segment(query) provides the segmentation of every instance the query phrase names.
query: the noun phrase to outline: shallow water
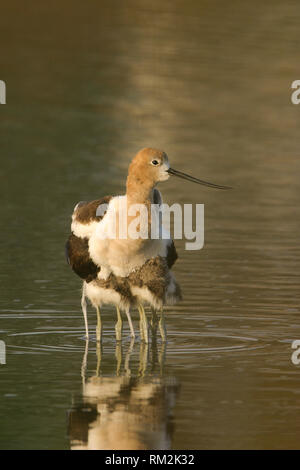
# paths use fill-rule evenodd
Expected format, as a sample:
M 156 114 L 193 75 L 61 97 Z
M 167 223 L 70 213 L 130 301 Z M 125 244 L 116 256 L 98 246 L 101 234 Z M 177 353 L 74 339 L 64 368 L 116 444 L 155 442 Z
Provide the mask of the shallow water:
M 20 5 L 14 0 L 1 7 L 0 40 L 5 47 L 1 55 L 0 79 L 7 81 L 7 106 L 1 106 L 1 256 L 0 339 L 6 342 L 6 365 L 0 365 L 0 449 L 46 449 L 94 446 L 104 448 L 118 447 L 191 449 L 236 448 L 300 448 L 300 408 L 299 367 L 291 362 L 291 342 L 300 338 L 299 321 L 300 139 L 299 135 L 300 107 L 290 104 L 291 82 L 299 78 L 298 55 L 300 5 L 293 1 L 269 3 L 236 1 L 168 2 L 102 2 L 90 1 L 88 7 L 78 0 Z M 166 310 L 168 335 L 166 349 L 159 340 L 146 347 L 137 339 L 132 346 L 126 324 L 122 349 L 114 341 L 115 314 L 111 308 L 103 309 L 104 333 L 102 352 L 94 341 L 96 318 L 92 308 L 89 312 L 91 340 L 87 349 L 80 306 L 80 282 L 64 262 L 64 243 L 69 231 L 70 215 L 76 202 L 123 192 L 128 163 L 139 147 L 152 146 L 166 150 L 174 167 L 213 182 L 235 186 L 233 192 L 220 192 L 172 179 L 160 186 L 166 202 L 205 203 L 205 247 L 199 252 L 185 251 L 183 242 L 176 242 L 180 256 L 174 270 L 185 295 L 182 303 Z

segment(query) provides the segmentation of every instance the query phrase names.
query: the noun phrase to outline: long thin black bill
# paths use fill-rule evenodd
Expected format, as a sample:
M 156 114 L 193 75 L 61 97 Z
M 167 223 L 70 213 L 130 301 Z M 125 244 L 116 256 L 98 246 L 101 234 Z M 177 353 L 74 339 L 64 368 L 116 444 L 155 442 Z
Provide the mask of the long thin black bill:
M 170 168 L 166 171 L 171 175 L 177 176 L 183 179 L 199 184 L 213 188 L 226 190 L 228 189 L 232 189 L 231 187 L 227 186 L 219 185 L 212 183 L 207 182 L 181 172 L 172 168 Z

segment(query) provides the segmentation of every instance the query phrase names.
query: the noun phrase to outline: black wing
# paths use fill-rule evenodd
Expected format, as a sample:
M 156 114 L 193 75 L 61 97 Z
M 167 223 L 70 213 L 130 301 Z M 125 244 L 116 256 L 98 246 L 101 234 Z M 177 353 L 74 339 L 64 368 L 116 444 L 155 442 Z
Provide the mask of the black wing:
M 68 239 L 65 247 L 67 260 L 69 264 L 73 270 L 76 274 L 87 282 L 91 282 L 92 280 L 97 278 L 97 275 L 101 268 L 94 263 L 90 257 L 88 247 L 88 238 L 81 238 L 77 237 L 73 234 L 71 234 Z
M 174 264 L 178 258 L 178 257 L 174 242 L 172 239 L 170 245 L 167 246 L 167 257 L 166 255 L 167 265 L 170 270 L 171 268 Z M 153 188 L 153 203 L 155 204 L 162 205 L 163 202 L 162 197 L 160 192 L 157 188 Z
M 90 256 L 88 244 L 89 240 L 86 238 L 77 237 L 73 232 L 68 239 L 65 246 L 66 257 L 68 263 L 76 274 L 87 282 L 91 282 L 92 280 L 97 278 L 97 275 L 101 268 L 94 263 Z M 108 204 L 112 196 L 107 196 L 100 199 L 89 202 L 83 201 L 77 204 L 74 210 L 73 217 L 78 224 L 88 224 L 92 221 L 100 221 L 105 214 L 101 215 L 97 215 L 97 208 L 102 204 Z
M 167 257 L 166 255 L 167 265 L 170 270 L 175 263 L 178 258 L 177 252 L 175 246 L 174 241 L 172 240 L 170 245 L 167 246 Z

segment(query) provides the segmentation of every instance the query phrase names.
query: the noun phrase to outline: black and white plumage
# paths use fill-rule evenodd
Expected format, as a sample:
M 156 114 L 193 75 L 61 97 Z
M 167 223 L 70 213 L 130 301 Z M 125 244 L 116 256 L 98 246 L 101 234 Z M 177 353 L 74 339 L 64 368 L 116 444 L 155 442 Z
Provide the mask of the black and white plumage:
M 181 299 L 180 288 L 171 270 L 177 258 L 175 246 L 170 236 L 165 233 L 157 238 L 153 237 L 108 237 L 116 217 L 120 216 L 131 222 L 130 209 L 137 205 L 143 205 L 149 211 L 155 204 L 159 206 L 162 202 L 161 194 L 155 187 L 157 183 L 165 181 L 172 175 L 203 185 L 220 189 L 228 188 L 203 181 L 170 168 L 168 157 L 164 152 L 155 149 L 147 148 L 137 153 L 129 167 L 125 195 L 113 197 L 109 196 L 89 202 L 81 202 L 77 204 L 72 215 L 71 234 L 66 245 L 67 258 L 74 272 L 83 279 L 82 304 L 87 336 L 88 332 L 86 298 L 90 300 L 97 311 L 97 340 L 101 339 L 101 328 L 100 305 L 109 304 L 116 306 L 118 317 L 116 328 L 117 340 L 121 340 L 122 322 L 120 310 L 126 312 L 132 336 L 134 332 L 130 314 L 130 308 L 137 306 L 139 310 L 142 339 L 148 343 L 148 331 L 144 305 L 150 305 L 153 311 L 162 311 L 164 305 L 176 302 Z M 161 312 L 160 329 L 164 341 L 165 339 L 163 317 Z M 106 203 L 106 210 L 99 215 L 98 207 Z M 147 218 L 148 235 L 151 232 L 151 217 L 149 222 Z M 161 234 L 165 229 L 159 225 Z
M 118 322 L 116 326 L 117 339 L 121 340 L 122 321 L 120 311 L 125 311 L 131 325 L 130 308 L 135 307 L 141 308 L 145 304 L 149 304 L 154 310 L 162 310 L 163 305 L 173 303 L 181 298 L 180 288 L 174 279 L 170 269 L 174 264 L 177 258 L 176 248 L 172 240 L 167 244 L 166 257 L 158 256 L 150 258 L 140 267 L 134 270 L 124 277 L 110 273 L 107 278 L 101 278 L 101 267 L 94 262 L 89 250 L 89 243 L 92 223 L 98 224 L 104 216 L 97 216 L 96 212 L 99 205 L 109 203 L 111 196 L 89 202 L 80 202 L 75 207 L 72 217 L 74 232 L 69 237 L 66 244 L 66 254 L 68 262 L 75 273 L 83 280 L 82 295 L 82 308 L 84 316 L 86 329 L 86 334 L 88 338 L 87 308 L 85 299 L 88 298 L 97 311 L 103 305 L 108 304 L 116 306 L 118 317 Z M 141 329 L 144 340 L 148 341 L 145 325 Z M 145 321 L 144 312 L 140 310 L 141 322 Z M 101 337 L 101 325 L 98 324 L 97 335 Z M 159 197 L 159 192 L 155 189 L 155 197 Z M 75 233 L 80 234 L 85 236 L 76 236 Z M 134 331 L 131 329 L 132 337 Z
M 134 336 L 134 332 L 130 316 L 129 309 L 133 301 L 129 286 L 125 279 L 118 279 L 111 273 L 106 280 L 98 277 L 102 267 L 94 263 L 89 251 L 89 241 L 91 233 L 90 226 L 99 223 L 104 217 L 96 214 L 99 205 L 109 203 L 111 197 L 106 197 L 89 202 L 80 202 L 75 206 L 72 217 L 72 227 L 79 227 L 73 231 L 66 242 L 66 253 L 68 262 L 75 273 L 83 279 L 82 294 L 82 298 L 81 302 L 85 323 L 86 333 L 86 337 L 89 337 L 88 329 L 86 297 L 88 298 L 96 309 L 97 313 L 97 339 L 101 340 L 102 328 L 99 308 L 104 304 L 110 304 L 116 306 L 118 317 L 116 328 L 117 339 L 120 339 L 120 335 L 122 330 L 122 321 L 120 309 L 124 310 L 127 314 L 132 336 Z M 79 232 L 79 236 L 74 234 Z

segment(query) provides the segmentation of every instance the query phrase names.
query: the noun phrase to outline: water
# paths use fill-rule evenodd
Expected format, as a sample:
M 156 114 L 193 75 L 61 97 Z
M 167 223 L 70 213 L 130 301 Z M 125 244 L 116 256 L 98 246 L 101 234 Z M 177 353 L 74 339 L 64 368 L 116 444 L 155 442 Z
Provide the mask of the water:
M 7 106 L 1 106 L 1 256 L 0 339 L 6 342 L 6 365 L 0 365 L 0 448 L 5 449 L 64 449 L 72 447 L 110 447 L 112 436 L 118 447 L 191 449 L 236 448 L 299 448 L 300 420 L 299 367 L 291 362 L 291 341 L 300 339 L 299 300 L 300 160 L 299 107 L 290 104 L 291 82 L 299 78 L 298 55 L 300 5 L 293 1 L 268 3 L 235 1 L 141 2 L 88 2 L 30 2 L 24 6 L 13 0 L 1 7 L 0 38 L 2 46 L 0 75 L 7 85 Z M 122 350 L 114 342 L 115 313 L 107 307 L 103 312 L 104 338 L 101 352 L 94 341 L 96 317 L 89 309 L 91 340 L 87 350 L 80 306 L 80 282 L 64 262 L 64 242 L 69 232 L 70 215 L 76 202 L 123 192 L 128 163 L 137 150 L 146 145 L 166 150 L 174 167 L 220 184 L 233 185 L 234 191 L 223 193 L 173 179 L 160 186 L 166 202 L 205 203 L 205 248 L 198 252 L 186 252 L 182 242 L 176 242 L 180 257 L 174 269 L 185 295 L 182 303 L 167 310 L 168 343 L 165 349 L 159 340 L 145 348 L 138 340 L 131 346 L 126 325 Z

